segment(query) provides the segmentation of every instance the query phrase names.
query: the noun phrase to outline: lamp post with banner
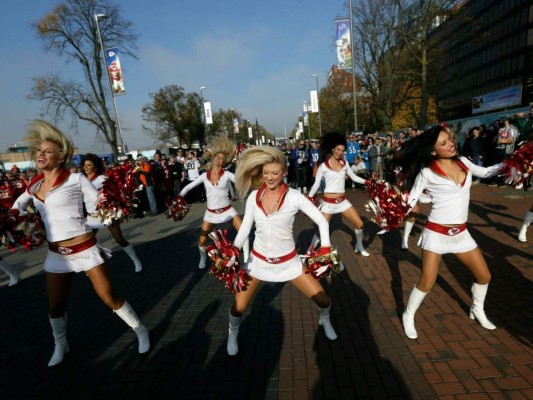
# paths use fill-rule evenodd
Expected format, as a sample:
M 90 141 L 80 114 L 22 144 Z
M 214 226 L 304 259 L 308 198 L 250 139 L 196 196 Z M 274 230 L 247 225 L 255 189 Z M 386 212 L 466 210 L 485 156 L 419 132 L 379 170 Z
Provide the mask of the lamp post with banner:
M 234 123 L 234 117 L 233 112 L 237 110 L 233 108 L 230 109 L 231 119 L 231 130 L 232 128 L 234 142 L 237 143 L 236 140 L 236 131 L 235 127 L 236 127 Z M 238 123 L 237 125 L 237 130 L 238 128 Z
M 322 131 L 321 116 L 319 100 L 319 91 L 318 74 L 312 74 L 311 77 L 314 77 L 316 81 L 317 104 L 317 108 L 319 124 L 319 133 L 321 137 L 322 135 Z
M 104 68 L 110 90 L 112 103 L 114 108 L 116 120 L 116 124 L 119 134 L 120 141 L 120 145 L 117 145 L 115 150 L 119 155 L 125 153 L 125 147 L 123 139 L 120 121 L 117 107 L 115 99 L 115 93 L 111 79 L 109 68 L 107 64 L 107 58 L 102 39 L 99 22 L 99 19 L 104 19 L 108 17 L 104 14 L 97 14 L 94 16 L 96 25 L 99 42 L 103 56 Z M 119 93 L 124 93 L 125 91 L 123 90 Z

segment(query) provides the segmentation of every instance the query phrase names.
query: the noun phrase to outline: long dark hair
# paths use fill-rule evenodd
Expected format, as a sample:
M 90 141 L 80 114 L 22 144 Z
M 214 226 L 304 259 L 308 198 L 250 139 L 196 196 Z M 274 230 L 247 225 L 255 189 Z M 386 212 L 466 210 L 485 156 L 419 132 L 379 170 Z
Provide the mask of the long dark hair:
M 441 132 L 448 132 L 444 126 L 440 125 L 436 125 L 417 136 L 407 140 L 394 152 L 393 164 L 401 167 L 405 179 L 404 184 L 407 191 L 411 190 L 418 174 L 423 168 L 429 167 L 431 163 L 436 158 L 431 154 L 435 149 L 435 145 Z
M 343 145 L 346 149 L 347 144 L 346 139 L 343 135 L 337 132 L 327 132 L 321 137 L 320 142 L 320 155 L 318 163 L 322 163 L 333 154 L 333 149 L 339 145 Z
M 88 153 L 84 155 L 84 156 L 81 163 L 81 170 L 84 175 L 85 175 L 84 168 L 83 168 L 85 161 L 89 161 L 92 162 L 95 168 L 96 175 L 101 175 L 105 172 L 105 168 L 104 167 L 103 162 L 99 156 L 95 154 L 91 153 Z

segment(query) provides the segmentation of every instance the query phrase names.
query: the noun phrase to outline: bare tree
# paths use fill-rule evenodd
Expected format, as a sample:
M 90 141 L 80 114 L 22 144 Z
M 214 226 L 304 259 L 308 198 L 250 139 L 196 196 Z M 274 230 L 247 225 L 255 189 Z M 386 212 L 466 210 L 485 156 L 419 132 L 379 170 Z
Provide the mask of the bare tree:
M 62 0 L 40 20 L 29 23 L 42 41 L 45 50 L 65 58 L 67 62 L 78 62 L 83 75 L 79 81 L 67 80 L 58 75 L 33 77 L 34 85 L 28 99 L 44 102 L 44 112 L 51 115 L 56 121 L 64 118 L 65 113 L 71 114 L 73 127 L 77 128 L 79 120 L 83 121 L 95 127 L 97 137 L 101 135 L 110 146 L 114 154 L 117 155 L 117 144 L 118 126 L 108 108 L 111 100 L 106 71 L 101 59 L 102 54 L 95 19 L 95 14 L 103 14 L 107 17 L 99 19 L 100 30 L 104 46 L 117 46 L 121 53 L 135 58 L 135 43 L 138 37 L 134 32 L 132 23 L 123 19 L 120 8 L 110 0 Z

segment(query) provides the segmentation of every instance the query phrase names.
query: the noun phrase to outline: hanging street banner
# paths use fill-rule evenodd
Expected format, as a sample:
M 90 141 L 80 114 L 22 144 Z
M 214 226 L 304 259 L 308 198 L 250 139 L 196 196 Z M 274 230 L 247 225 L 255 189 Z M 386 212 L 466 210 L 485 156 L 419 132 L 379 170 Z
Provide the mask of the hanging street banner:
M 319 112 L 318 97 L 318 95 L 317 90 L 313 90 L 311 91 L 310 92 L 311 108 L 311 112 L 313 113 L 315 113 Z
M 508 107 L 520 105 L 522 96 L 522 85 L 518 85 L 477 96 L 472 99 L 472 113 L 474 114 L 486 112 L 493 110 L 502 109 Z
M 211 110 L 211 103 L 209 102 L 204 102 L 204 108 L 206 124 L 211 125 L 209 124 L 213 124 L 213 122 Z
M 251 140 L 253 136 L 253 132 L 251 127 L 248 127 L 248 135 Z
M 238 118 L 233 118 L 233 133 L 238 134 L 239 132 L 239 125 Z
M 118 48 L 115 47 L 104 50 L 106 61 L 106 65 L 108 70 L 110 83 L 111 83 L 113 95 L 125 94 L 126 92 L 124 85 L 122 72 L 119 58 L 118 53 Z
M 342 69 L 351 70 L 352 68 L 351 42 L 350 27 L 350 19 L 342 19 L 340 20 L 335 20 L 336 26 L 336 48 L 338 67 Z
M 307 111 L 304 111 L 303 114 L 303 122 L 304 126 L 308 126 L 309 124 L 308 115 Z

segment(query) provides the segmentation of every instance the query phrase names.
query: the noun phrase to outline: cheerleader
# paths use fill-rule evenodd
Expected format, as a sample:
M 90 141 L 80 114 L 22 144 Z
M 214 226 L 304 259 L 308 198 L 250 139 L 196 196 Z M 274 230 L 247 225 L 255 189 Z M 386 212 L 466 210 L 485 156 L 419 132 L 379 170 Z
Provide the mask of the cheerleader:
M 406 178 L 405 185 L 409 191 L 409 206 L 413 208 L 424 191 L 430 196 L 432 205 L 425 228 L 417 244 L 422 248 L 422 267 L 421 276 L 411 293 L 402 319 L 406 336 L 411 339 L 417 339 L 417 334 L 414 323 L 414 315 L 421 303 L 436 281 L 439 263 L 443 254 L 454 253 L 458 258 L 474 275 L 475 281 L 472 286 L 473 302 L 470 312 L 470 319 L 476 319 L 484 329 L 492 330 L 496 328 L 487 318 L 484 311 L 484 303 L 491 275 L 482 254 L 466 228 L 472 176 L 486 178 L 497 174 L 502 165 L 486 168 L 475 165 L 464 157 L 458 157 L 453 138 L 444 127 L 439 125 L 404 143 L 400 150 L 402 154 L 396 161 L 401 166 Z
M 207 200 L 207 209 L 204 215 L 199 237 L 198 246 L 200 256 L 199 269 L 205 269 L 207 255 L 206 250 L 206 246 L 208 235 L 212 230 L 214 225 L 224 223 L 231 220 L 234 227 L 238 232 L 242 222 L 236 210 L 232 207 L 229 196 L 230 182 L 235 182 L 235 178 L 234 174 L 223 169 L 224 165 L 231 161 L 235 152 L 235 146 L 227 136 L 213 136 L 207 146 L 208 150 L 204 152 L 202 159 L 208 162 L 206 168 L 207 171 L 184 187 L 178 195 L 184 197 L 189 191 L 203 184 L 205 188 Z M 244 261 L 246 262 L 249 251 L 249 241 L 244 242 Z
M 254 222 L 256 227 L 254 244 L 248 262 L 244 267 L 252 277 L 246 290 L 236 293 L 234 302 L 229 313 L 229 332 L 227 344 L 228 355 L 236 355 L 238 351 L 237 339 L 241 318 L 253 296 L 262 281 L 275 282 L 290 282 L 317 304 L 320 324 L 324 328 L 327 339 L 334 340 L 338 337 L 329 320 L 331 302 L 319 282 L 309 274 L 304 273 L 302 262 L 296 251 L 293 235 L 293 225 L 295 216 L 300 210 L 310 217 L 319 227 L 321 240 L 324 246 L 321 250 L 326 254 L 330 252 L 329 226 L 327 221 L 310 201 L 296 189 L 292 189 L 282 180 L 287 173 L 286 158 L 282 152 L 270 146 L 257 146 L 244 151 L 236 169 L 236 186 L 239 196 L 244 199 L 252 189 L 246 203 L 246 209 L 242 225 L 233 243 L 239 250 L 247 240 Z
M 55 342 L 55 349 L 48 366 L 54 366 L 62 362 L 65 354 L 69 351 L 66 335 L 67 320 L 66 316 L 67 300 L 75 272 L 84 272 L 89 278 L 97 294 L 106 305 L 134 330 L 137 336 L 139 353 L 145 353 L 150 349 L 149 333 L 131 306 L 124 300 L 115 296 L 105 262 L 92 229 L 87 225 L 83 210 L 83 204 L 91 214 L 95 209 L 98 192 L 83 174 L 69 172 L 65 167 L 73 154 L 74 148 L 73 143 L 55 127 L 42 120 L 35 120 L 31 126 L 26 139 L 35 153 L 37 167 L 41 172 L 29 184 L 26 192 L 15 201 L 13 208 L 23 212 L 31 201 L 40 213 L 46 230 L 49 250 L 44 265 L 49 305 L 49 318 Z
M 366 181 L 354 173 L 344 158 L 344 154 L 347 144 L 344 136 L 335 132 L 324 134 L 321 140 L 320 149 L 322 162 L 318 168 L 315 181 L 309 193 L 309 197 L 313 197 L 319 188 L 323 177 L 325 180 L 325 185 L 323 201 L 319 208 L 326 219 L 329 222 L 334 214 L 340 213 L 350 221 L 355 226 L 355 235 L 356 239 L 355 252 L 367 257 L 370 254 L 363 248 L 363 222 L 359 214 L 345 196 L 345 176 L 348 175 L 354 182 L 365 185 Z M 315 248 L 318 244 L 318 236 L 315 234 L 311 243 Z
M 81 165 L 82 167 L 83 173 L 91 182 L 96 189 L 100 191 L 107 176 L 104 174 L 105 168 L 101 159 L 96 154 L 88 153 L 83 157 Z M 120 226 L 120 222 L 114 221 L 108 228 L 116 243 L 118 243 L 134 263 L 135 268 L 135 272 L 142 272 L 142 265 L 140 260 L 137 256 L 134 248 L 123 236 Z M 87 224 L 96 232 L 104 226 L 96 215 L 87 215 Z

